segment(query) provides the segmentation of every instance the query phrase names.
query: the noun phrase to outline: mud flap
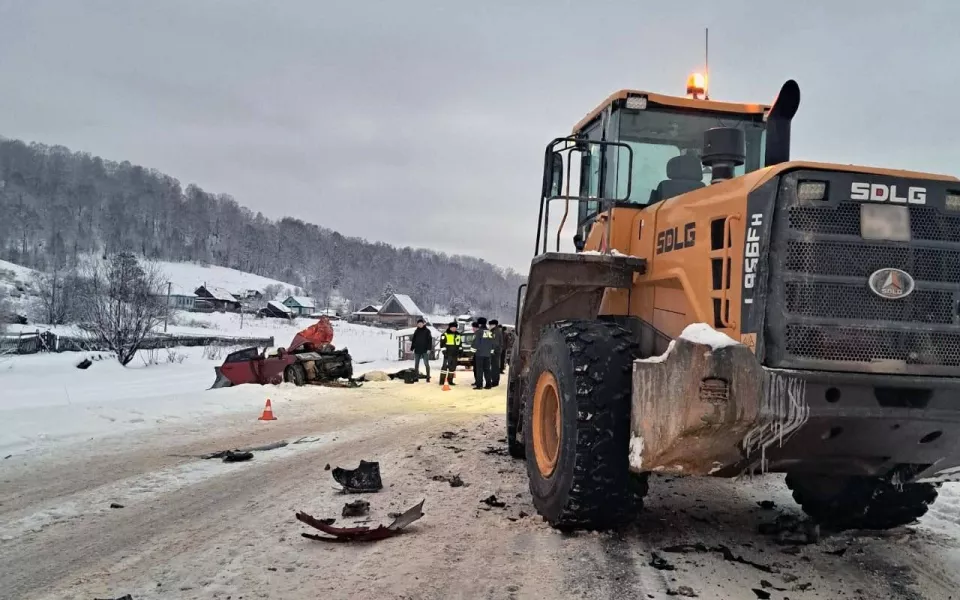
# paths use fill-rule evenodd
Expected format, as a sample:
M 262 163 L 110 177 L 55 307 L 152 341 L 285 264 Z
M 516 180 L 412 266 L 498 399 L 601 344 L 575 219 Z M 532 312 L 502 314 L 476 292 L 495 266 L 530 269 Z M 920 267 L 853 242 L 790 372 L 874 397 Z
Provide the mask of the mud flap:
M 215 371 L 215 380 L 213 384 L 209 389 L 215 389 L 227 387 L 231 387 L 233 385 L 228 378 L 222 374 L 220 367 L 214 367 Z
M 665 355 L 636 361 L 633 370 L 630 458 L 631 469 L 637 472 L 651 471 L 677 474 L 733 476 L 748 468 L 765 468 L 766 452 L 770 446 L 781 444 L 804 424 L 809 416 L 804 381 L 780 372 L 764 370 L 748 347 L 738 343 L 716 348 L 680 338 L 672 341 Z

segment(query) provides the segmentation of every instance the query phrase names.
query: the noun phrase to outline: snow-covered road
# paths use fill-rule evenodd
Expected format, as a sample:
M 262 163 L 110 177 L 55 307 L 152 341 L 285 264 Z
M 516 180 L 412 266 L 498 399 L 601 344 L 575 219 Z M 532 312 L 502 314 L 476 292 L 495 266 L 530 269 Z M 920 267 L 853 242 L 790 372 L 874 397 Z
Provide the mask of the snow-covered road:
M 951 488 L 920 525 L 879 535 L 848 533 L 793 550 L 758 532 L 758 525 L 797 512 L 779 476 L 742 481 L 653 478 L 646 512 L 636 528 L 625 533 L 560 535 L 532 515 L 523 463 L 484 450 L 503 448 L 503 391 L 474 392 L 463 386 L 444 393 L 435 385 L 382 382 L 355 389 L 275 388 L 276 422 L 257 422 L 258 407 L 164 423 L 142 431 L 20 454 L 0 463 L 0 590 L 2 598 L 116 598 L 128 593 L 137 599 L 233 598 L 667 598 L 690 593 L 716 599 L 951 598 L 958 588 L 957 492 Z M 370 544 L 323 544 L 300 537 L 307 529 L 293 518 L 296 509 L 349 524 L 339 513 L 344 502 L 355 499 L 339 494 L 325 465 L 353 467 L 362 459 L 381 461 L 385 489 L 367 497 L 375 523 L 424 499 L 426 516 L 401 537 Z M 303 442 L 256 455 L 250 463 L 229 464 L 195 458 L 205 452 L 281 441 Z M 454 488 L 432 476 L 461 474 L 467 486 Z M 501 509 L 479 502 L 493 493 L 507 505 Z M 777 503 L 771 511 L 757 506 L 764 499 Z M 655 552 L 665 562 L 650 566 Z

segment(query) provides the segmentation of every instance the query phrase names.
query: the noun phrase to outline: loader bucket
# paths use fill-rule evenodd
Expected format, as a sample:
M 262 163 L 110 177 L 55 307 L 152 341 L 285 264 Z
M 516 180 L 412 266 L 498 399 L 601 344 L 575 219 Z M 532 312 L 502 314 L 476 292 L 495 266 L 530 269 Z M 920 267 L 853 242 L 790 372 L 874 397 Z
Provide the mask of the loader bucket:
M 766 448 L 781 446 L 809 417 L 809 408 L 804 399 L 803 382 L 788 374 L 764 369 L 747 346 L 740 344 L 717 348 L 680 338 L 672 342 L 664 356 L 634 362 L 632 432 L 630 463 L 633 471 L 654 471 L 672 474 L 730 476 L 742 470 L 745 465 L 757 464 L 764 469 Z
M 233 385 L 231 381 L 225 376 L 223 374 L 220 367 L 214 367 L 216 377 L 214 382 L 210 389 L 215 389 L 227 387 L 231 387 Z

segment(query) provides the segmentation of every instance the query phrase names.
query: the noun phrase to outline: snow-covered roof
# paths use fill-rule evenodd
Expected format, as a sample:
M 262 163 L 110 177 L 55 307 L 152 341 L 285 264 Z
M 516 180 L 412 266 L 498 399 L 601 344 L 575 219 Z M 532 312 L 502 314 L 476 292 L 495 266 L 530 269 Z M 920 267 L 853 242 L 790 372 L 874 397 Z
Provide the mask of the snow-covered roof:
M 286 303 L 292 301 L 301 307 L 306 308 L 311 308 L 311 309 L 316 307 L 314 300 L 308 297 L 296 296 L 290 296 L 284 302 Z
M 430 323 L 443 323 L 445 324 L 456 321 L 455 317 L 451 315 L 440 315 L 433 314 L 429 315 L 424 315 L 425 320 Z
M 376 314 L 382 309 L 382 305 L 374 305 L 370 304 L 372 305 L 367 305 L 360 309 L 354 312 L 353 314 Z
M 274 309 L 288 314 L 292 312 L 289 308 L 280 302 L 278 301 L 272 300 L 267 302 L 268 306 Z
M 393 294 L 384 304 L 381 311 L 391 304 L 391 300 L 395 300 L 406 314 L 411 315 L 422 315 L 423 313 L 410 296 L 403 294 Z
M 232 302 L 234 303 L 239 302 L 233 294 L 223 288 L 210 286 L 212 287 L 204 287 L 207 291 L 214 299 L 227 302 Z
M 196 297 L 196 294 L 190 290 L 176 284 L 169 285 L 169 296 Z M 155 294 L 159 296 L 166 296 L 168 293 L 168 286 L 164 283 L 157 287 Z

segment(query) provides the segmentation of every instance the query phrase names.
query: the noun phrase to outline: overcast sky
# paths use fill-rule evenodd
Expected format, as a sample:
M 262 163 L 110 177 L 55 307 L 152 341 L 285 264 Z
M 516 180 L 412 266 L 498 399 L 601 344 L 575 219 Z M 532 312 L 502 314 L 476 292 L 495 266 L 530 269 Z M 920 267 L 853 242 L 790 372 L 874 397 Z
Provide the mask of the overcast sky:
M 794 128 L 794 157 L 960 174 L 960 66 L 960 1 L 936 0 L 903 4 L 848 0 L 792 2 L 499 1 L 409 0 L 372 1 L 274 0 L 0 0 L 0 135 L 68 147 L 152 167 L 206 190 L 232 194 L 240 203 L 271 217 L 289 215 L 367 239 L 473 255 L 526 272 L 533 249 L 543 147 L 616 89 L 630 87 L 681 95 L 687 74 L 703 65 L 703 27 L 711 27 L 711 96 L 718 100 L 770 102 L 785 78 L 797 79 L 804 95 Z

